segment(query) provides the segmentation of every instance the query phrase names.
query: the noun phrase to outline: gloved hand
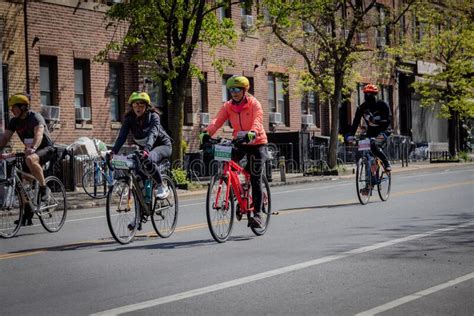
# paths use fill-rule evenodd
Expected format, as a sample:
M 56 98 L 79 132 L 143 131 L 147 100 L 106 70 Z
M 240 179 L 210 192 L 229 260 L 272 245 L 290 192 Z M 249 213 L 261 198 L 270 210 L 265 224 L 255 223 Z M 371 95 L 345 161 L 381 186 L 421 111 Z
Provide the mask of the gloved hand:
M 137 154 L 140 160 L 144 160 L 148 158 L 149 154 L 150 153 L 146 150 L 139 150 L 138 149 Z
M 252 131 L 249 131 L 245 136 L 244 141 L 248 143 L 252 142 L 256 137 L 256 132 Z
M 355 141 L 355 137 L 349 134 L 347 136 L 346 134 L 345 140 L 347 143 L 351 143 Z
M 200 133 L 199 136 L 200 143 L 201 145 L 207 143 L 211 137 L 207 132 L 207 131 Z

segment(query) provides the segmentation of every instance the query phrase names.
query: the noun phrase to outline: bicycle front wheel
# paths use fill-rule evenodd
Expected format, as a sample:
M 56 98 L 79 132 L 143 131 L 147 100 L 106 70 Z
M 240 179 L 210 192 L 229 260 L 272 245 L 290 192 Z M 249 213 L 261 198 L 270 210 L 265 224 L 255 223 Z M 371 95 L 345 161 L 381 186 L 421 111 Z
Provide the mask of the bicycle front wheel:
M 370 182 L 370 178 L 367 176 L 369 171 L 368 167 L 368 163 L 367 158 L 363 157 L 358 160 L 357 164 L 356 173 L 356 184 L 357 196 L 361 204 L 363 205 L 367 204 L 370 198 L 371 193 Z
M 108 190 L 107 175 L 102 171 L 95 168 L 91 168 L 85 173 L 82 178 L 82 186 L 86 194 L 95 199 L 101 199 L 106 197 Z
M 65 222 L 67 213 L 67 201 L 66 192 L 64 186 L 60 180 L 57 177 L 51 176 L 46 178 L 45 182 L 47 187 L 52 191 L 44 207 L 43 204 L 39 213 L 38 214 L 40 221 L 42 225 L 47 231 L 52 233 L 57 232 L 61 229 Z
M 260 236 L 264 234 L 267 231 L 271 216 L 271 198 L 270 189 L 267 178 L 263 175 L 262 178 L 262 208 L 260 214 L 262 221 L 264 224 L 261 228 L 257 227 L 251 226 L 251 230 L 253 231 L 255 235 Z M 248 193 L 251 194 L 251 192 Z
M 151 216 L 152 220 L 152 224 L 156 232 L 159 236 L 163 238 L 167 238 L 171 236 L 175 230 L 177 224 L 178 214 L 178 198 L 175 186 L 171 178 L 165 175 L 162 175 L 163 185 L 168 189 L 169 193 L 168 197 L 162 200 L 156 199 L 155 195 L 153 198 L 154 207 L 153 212 Z M 153 187 L 156 188 L 156 183 Z
M 9 186 L 5 186 L 4 189 L 6 191 L 4 199 L 9 198 L 13 198 L 13 201 L 3 201 L 4 206 L 0 208 L 0 237 L 5 238 L 10 238 L 15 236 L 18 232 L 21 226 L 22 221 L 24 216 L 24 205 L 21 196 L 20 189 L 17 187 L 15 187 L 12 193 L 7 191 L 13 189 Z M 8 192 L 12 196 L 8 197 Z M 4 205 L 9 204 L 11 205 Z
M 217 242 L 222 243 L 226 241 L 230 235 L 233 226 L 235 207 L 232 189 L 230 189 L 228 199 L 226 199 L 226 192 L 227 188 L 230 184 L 228 178 L 224 176 L 216 175 L 210 180 L 206 202 L 206 213 L 209 230 L 212 236 Z
M 110 189 L 107 196 L 106 213 L 107 221 L 109 229 L 114 239 L 121 244 L 127 244 L 134 238 L 140 223 L 141 218 L 139 215 L 139 202 L 135 199 L 135 194 L 129 184 L 128 179 L 118 179 Z
M 384 169 L 379 164 L 377 171 L 377 175 L 378 183 L 377 187 L 379 196 L 382 201 L 387 201 L 389 197 L 391 189 L 391 173 L 386 173 Z

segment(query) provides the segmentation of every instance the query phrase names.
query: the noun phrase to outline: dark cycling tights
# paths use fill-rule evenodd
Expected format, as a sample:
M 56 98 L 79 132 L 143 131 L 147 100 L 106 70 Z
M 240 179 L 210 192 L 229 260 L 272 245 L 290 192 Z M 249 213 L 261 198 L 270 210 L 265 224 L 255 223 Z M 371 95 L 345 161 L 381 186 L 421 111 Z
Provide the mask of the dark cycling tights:
M 254 212 L 257 213 L 261 211 L 262 205 L 262 175 L 264 163 L 268 157 L 266 145 L 244 145 L 233 155 L 232 159 L 237 162 L 239 161 L 246 155 L 247 160 L 247 164 L 245 168 L 251 175 L 252 197 L 254 205 Z
M 157 184 L 162 184 L 162 178 L 157 166 L 162 160 L 171 157 L 172 149 L 170 145 L 161 145 L 163 146 L 158 146 L 153 149 L 149 154 L 148 158 L 143 162 L 143 169 L 146 174 L 153 177 Z

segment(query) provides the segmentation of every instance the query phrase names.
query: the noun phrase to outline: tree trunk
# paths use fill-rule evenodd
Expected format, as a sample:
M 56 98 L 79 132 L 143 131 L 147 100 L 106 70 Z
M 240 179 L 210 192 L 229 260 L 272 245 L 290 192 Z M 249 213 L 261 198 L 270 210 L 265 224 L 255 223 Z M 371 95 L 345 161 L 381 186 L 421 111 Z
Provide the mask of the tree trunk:
M 330 140 L 329 151 L 328 164 L 331 170 L 337 167 L 337 156 L 338 142 L 339 120 L 339 107 L 341 103 L 342 95 L 343 79 L 343 75 L 340 71 L 335 71 L 335 84 L 333 97 L 331 101 L 331 123 Z
M 450 108 L 450 117 L 448 120 L 448 135 L 449 151 L 451 156 L 453 157 L 455 156 L 457 152 L 456 150 L 457 146 L 456 142 L 457 136 L 456 138 L 458 124 L 457 123 L 457 117 L 458 113 L 454 110 Z
M 169 125 L 170 129 L 174 142 L 172 148 L 172 163 L 173 167 L 178 166 L 182 167 L 183 157 L 181 140 L 183 139 L 183 131 L 182 133 L 183 122 L 184 94 L 181 92 L 186 90 L 184 90 L 184 86 L 180 87 L 180 83 L 176 82 L 173 85 L 173 91 L 168 101 Z

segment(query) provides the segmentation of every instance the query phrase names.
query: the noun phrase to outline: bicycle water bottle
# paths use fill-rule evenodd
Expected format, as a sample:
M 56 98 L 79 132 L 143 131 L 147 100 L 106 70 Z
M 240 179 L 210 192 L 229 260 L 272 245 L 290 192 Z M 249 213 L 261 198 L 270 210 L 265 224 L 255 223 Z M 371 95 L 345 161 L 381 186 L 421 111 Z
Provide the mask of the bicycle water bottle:
M 146 179 L 145 182 L 145 200 L 147 203 L 151 202 L 152 190 L 151 181 L 150 179 Z

